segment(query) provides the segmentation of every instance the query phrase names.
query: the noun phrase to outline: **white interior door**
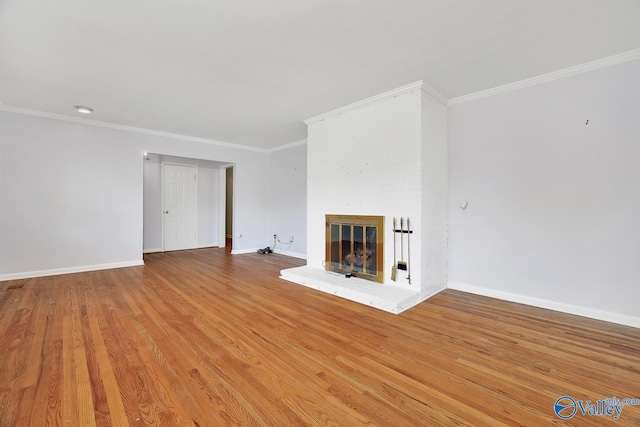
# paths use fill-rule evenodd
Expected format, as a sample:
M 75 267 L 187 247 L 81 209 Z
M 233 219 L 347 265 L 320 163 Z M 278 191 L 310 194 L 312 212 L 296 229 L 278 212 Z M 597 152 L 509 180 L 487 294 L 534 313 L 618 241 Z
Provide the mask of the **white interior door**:
M 193 166 L 184 166 L 163 164 L 163 208 L 164 250 L 168 251 L 173 250 L 192 249 L 197 247 L 197 168 Z

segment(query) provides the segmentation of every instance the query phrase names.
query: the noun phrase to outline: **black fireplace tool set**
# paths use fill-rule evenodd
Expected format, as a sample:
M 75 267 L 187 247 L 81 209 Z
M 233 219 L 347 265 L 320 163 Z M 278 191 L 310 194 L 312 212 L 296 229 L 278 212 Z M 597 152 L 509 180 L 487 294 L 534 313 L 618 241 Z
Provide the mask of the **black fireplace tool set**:
M 394 260 L 394 264 L 392 268 L 391 277 L 392 281 L 396 281 L 397 270 L 407 271 L 407 279 L 410 285 L 411 283 L 410 268 L 410 236 L 413 232 L 410 227 L 410 219 L 406 217 L 406 230 L 405 227 L 405 220 L 402 216 L 400 219 L 400 227 L 398 230 L 395 216 L 393 219 L 393 234 Z M 401 247 L 400 252 L 400 260 L 397 260 L 396 243 L 396 234 L 400 233 L 400 243 Z M 407 234 L 407 261 L 404 260 L 404 234 Z

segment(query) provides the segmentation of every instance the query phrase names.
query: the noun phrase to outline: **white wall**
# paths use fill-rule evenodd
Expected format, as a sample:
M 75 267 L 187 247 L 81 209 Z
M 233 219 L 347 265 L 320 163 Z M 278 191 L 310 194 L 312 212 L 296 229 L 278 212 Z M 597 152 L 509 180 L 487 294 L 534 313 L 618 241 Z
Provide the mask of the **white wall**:
M 264 179 L 267 183 L 268 189 L 268 233 L 265 237 L 265 246 L 273 246 L 273 234 L 277 234 L 279 240 L 285 243 L 276 243 L 276 252 L 282 253 L 306 259 L 307 240 L 306 219 L 306 205 L 307 195 L 306 191 L 307 155 L 306 142 L 292 147 L 275 151 L 269 154 L 267 171 Z M 288 243 L 293 236 L 293 243 Z
M 448 171 L 447 107 L 428 93 L 423 93 L 421 98 L 422 104 L 422 136 L 421 155 L 422 167 L 421 171 L 422 179 L 421 231 L 416 236 L 422 236 L 421 247 L 421 255 L 416 261 L 420 263 L 422 275 L 421 284 L 422 295 L 431 295 L 445 288 L 448 280 L 448 253 L 447 249 L 448 239 L 448 214 L 447 210 L 448 198 Z
M 234 250 L 251 252 L 264 245 L 264 236 L 269 234 L 264 218 L 267 207 L 267 183 L 262 179 L 266 170 L 266 153 L 142 133 L 76 123 L 0 110 L 0 199 L 3 207 L 0 212 L 0 280 L 119 265 L 139 264 L 142 260 L 143 238 L 143 151 L 168 155 L 234 163 L 235 205 L 235 232 L 243 234 L 243 239 L 234 238 Z
M 449 278 L 453 287 L 614 321 L 640 326 L 640 198 L 640 126 L 640 61 L 637 60 L 504 94 L 452 106 L 449 110 L 449 175 L 450 189 L 449 242 Z M 470 207 L 464 212 L 458 205 L 467 199 Z
M 11 277 L 3 275 L 35 272 L 66 268 L 141 262 L 142 236 L 142 160 L 139 149 L 129 138 L 117 138 L 113 131 L 0 111 L 0 198 L 2 205 L 0 213 L 0 279 Z
M 143 186 L 144 202 L 144 231 L 143 248 L 144 252 L 154 252 L 162 250 L 162 163 L 169 163 L 191 165 L 197 166 L 198 170 L 197 200 L 198 204 L 197 220 L 198 247 L 219 246 L 219 168 L 222 163 L 197 159 L 169 156 L 164 156 L 160 154 L 152 153 L 149 160 L 144 161 L 144 182 Z
M 157 252 L 162 251 L 162 173 L 161 156 L 154 153 L 150 155 L 150 159 L 143 162 L 143 251 L 146 252 Z
M 198 239 L 198 247 L 202 248 L 205 247 L 218 246 L 224 243 L 225 236 L 219 236 L 220 223 L 219 212 L 220 194 L 219 181 L 219 164 L 215 162 L 201 160 L 197 160 L 193 163 L 198 167 Z

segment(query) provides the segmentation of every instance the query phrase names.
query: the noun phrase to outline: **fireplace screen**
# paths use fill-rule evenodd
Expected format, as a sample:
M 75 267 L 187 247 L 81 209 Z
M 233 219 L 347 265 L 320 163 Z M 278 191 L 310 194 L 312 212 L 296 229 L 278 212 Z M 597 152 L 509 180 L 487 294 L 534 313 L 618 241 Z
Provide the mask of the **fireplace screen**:
M 383 234 L 384 217 L 380 216 L 327 215 L 326 216 L 326 261 L 325 266 L 327 270 L 343 273 L 351 273 L 355 276 L 383 283 Z

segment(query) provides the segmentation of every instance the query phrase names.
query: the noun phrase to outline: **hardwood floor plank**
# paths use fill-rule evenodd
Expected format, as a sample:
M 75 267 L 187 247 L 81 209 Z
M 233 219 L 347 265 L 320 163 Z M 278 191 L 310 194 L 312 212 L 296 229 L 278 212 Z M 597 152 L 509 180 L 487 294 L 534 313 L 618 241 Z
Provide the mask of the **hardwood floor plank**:
M 129 425 L 120 393 L 120 392 L 111 364 L 98 322 L 95 317 L 88 319 L 88 327 L 92 338 L 95 354 L 95 366 L 92 372 L 92 383 L 99 382 L 104 391 L 104 398 L 106 402 L 106 408 L 102 408 L 101 411 L 107 418 L 108 424 L 117 427 L 124 427 Z M 93 386 L 94 390 L 98 386 Z
M 447 290 L 400 315 L 394 315 L 278 279 L 280 269 L 302 265 L 303 261 L 275 254 L 230 255 L 227 250 L 214 248 L 145 255 L 145 266 L 30 279 L 0 283 L 0 426 L 183 426 L 200 427 L 222 425 L 438 426 L 563 425 L 552 409 L 557 398 L 566 395 L 584 401 L 610 398 L 640 398 L 640 330 L 469 294 Z M 619 418 L 576 414 L 569 424 L 591 426 L 640 426 L 640 404 L 625 406 Z
M 36 392 L 29 419 L 29 425 L 55 426 L 62 425 L 62 399 L 63 351 L 63 329 L 64 307 L 57 299 L 57 295 L 62 292 L 60 284 L 44 279 L 37 281 L 44 291 L 42 304 L 47 308 L 39 319 L 39 324 L 43 325 L 44 333 L 41 347 L 37 353 L 41 368 L 38 375 Z
M 62 394 L 63 398 L 62 403 L 62 414 L 66 424 L 72 424 L 80 419 L 79 414 L 80 410 L 77 397 L 77 389 L 75 364 L 73 358 L 74 354 L 73 347 L 71 319 L 71 315 L 65 315 L 63 319 L 63 359 Z

